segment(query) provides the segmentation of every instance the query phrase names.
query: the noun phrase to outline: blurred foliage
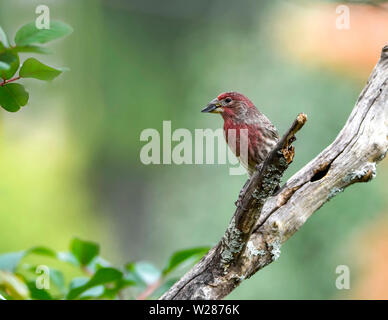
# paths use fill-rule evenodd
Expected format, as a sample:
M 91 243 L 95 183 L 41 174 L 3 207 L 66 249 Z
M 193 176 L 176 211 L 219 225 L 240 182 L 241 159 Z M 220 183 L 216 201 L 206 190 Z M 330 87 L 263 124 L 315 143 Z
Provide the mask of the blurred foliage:
M 110 263 L 99 256 L 99 244 L 74 238 L 70 245 L 70 250 L 65 252 L 56 252 L 46 247 L 35 247 L 28 250 L 0 255 L 0 298 L 10 300 L 70 300 L 79 299 L 83 300 L 90 299 L 133 299 L 146 290 L 150 290 L 142 298 L 157 298 L 167 290 L 178 278 L 171 278 L 172 271 L 197 262 L 210 248 L 193 248 L 173 253 L 162 272 L 149 262 L 143 262 L 129 263 L 121 269 L 113 268 Z M 24 262 L 25 258 L 30 255 L 44 256 L 71 265 L 82 273 L 83 277 L 75 277 L 67 281 L 62 271 L 42 265 L 35 266 Z
M 0 121 L 0 196 L 0 252 L 16 251 L 0 269 L 9 277 L 1 283 L 9 288 L 3 295 L 47 298 L 82 297 L 85 292 L 91 297 L 114 298 L 122 289 L 131 298 L 139 296 L 150 283 L 173 267 L 164 262 L 171 252 L 182 247 L 206 246 L 216 243 L 224 232 L 234 208 L 234 203 L 246 177 L 230 176 L 226 165 L 185 165 L 145 166 L 138 159 L 143 142 L 138 139 L 144 128 L 162 129 L 162 120 L 172 120 L 172 128 L 219 128 L 222 123 L 220 118 L 199 114 L 203 105 L 220 93 L 232 89 L 244 93 L 269 117 L 282 133 L 299 112 L 305 112 L 310 120 L 296 141 L 296 157 L 285 178 L 289 177 L 311 159 L 333 140 L 345 122 L 364 83 L 322 67 L 315 68 L 293 61 L 274 35 L 274 25 L 282 24 L 287 31 L 287 20 L 276 21 L 279 11 L 287 11 L 282 1 L 249 0 L 238 2 L 230 0 L 198 1 L 85 0 L 51 1 L 3 0 L 0 4 L 0 24 L 9 34 L 16 33 L 20 24 L 34 19 L 36 5 L 44 3 L 50 7 L 52 18 L 68 22 L 76 30 L 67 41 L 52 43 L 58 54 L 46 56 L 47 64 L 67 64 L 72 71 L 45 86 L 23 79 L 33 92 L 27 107 L 14 114 L 3 112 Z M 267 299 L 316 299 L 337 297 L 335 267 L 341 264 L 350 266 L 352 278 L 357 278 L 357 263 L 347 251 L 355 233 L 363 228 L 380 213 L 387 203 L 381 191 L 386 189 L 386 181 L 378 177 L 367 185 L 355 185 L 332 200 L 307 222 L 299 232 L 283 246 L 281 258 L 241 285 L 228 298 Z M 93 263 L 97 245 L 90 244 L 88 251 L 74 241 L 70 254 L 58 255 L 58 251 L 75 235 L 103 243 L 102 254 L 113 264 Z M 36 265 L 50 265 L 54 292 L 35 291 Z M 177 279 L 172 272 L 153 293 L 158 296 Z M 18 251 L 39 244 L 49 245 L 53 249 L 39 251 Z M 154 261 L 152 265 L 144 262 L 128 263 L 118 270 L 111 265 L 123 265 L 128 261 Z M 172 260 L 181 261 L 188 253 L 176 253 Z M 96 271 L 107 268 L 107 279 Z M 93 265 L 82 266 L 76 256 Z M 16 262 L 16 274 L 10 271 Z M 298 34 L 285 34 L 292 38 Z
M 346 0 L 342 1 L 338 0 L 328 0 L 332 2 L 347 3 L 361 4 L 376 5 L 387 2 L 388 0 Z

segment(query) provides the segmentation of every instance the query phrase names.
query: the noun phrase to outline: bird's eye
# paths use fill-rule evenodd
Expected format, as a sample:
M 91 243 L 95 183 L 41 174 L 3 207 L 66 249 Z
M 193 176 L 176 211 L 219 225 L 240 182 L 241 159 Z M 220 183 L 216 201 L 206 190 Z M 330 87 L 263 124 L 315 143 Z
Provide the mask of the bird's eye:
M 225 99 L 226 104 L 227 103 L 229 103 L 233 100 L 229 97 Z

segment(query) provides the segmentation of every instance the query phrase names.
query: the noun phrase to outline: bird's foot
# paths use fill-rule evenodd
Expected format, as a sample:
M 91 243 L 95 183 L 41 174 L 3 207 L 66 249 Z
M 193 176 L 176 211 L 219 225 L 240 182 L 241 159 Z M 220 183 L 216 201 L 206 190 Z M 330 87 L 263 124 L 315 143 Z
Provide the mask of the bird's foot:
M 262 167 L 263 167 L 263 163 L 262 163 L 255 165 L 256 172 L 257 171 L 261 171 Z
M 242 202 L 243 196 L 244 195 L 247 188 L 249 184 L 250 180 L 249 178 L 245 183 L 239 194 L 238 198 L 235 202 L 236 207 L 242 208 L 245 212 L 246 211 L 248 210 L 246 209 L 242 206 Z
M 235 202 L 236 207 L 240 207 L 242 205 L 242 201 L 243 195 L 244 194 L 247 183 L 246 183 L 243 188 L 240 192 L 238 198 Z
M 243 199 L 242 194 L 243 194 L 242 191 L 239 195 L 238 199 L 233 203 L 237 206 L 235 207 L 242 209 L 244 211 L 248 211 L 248 209 L 243 206 L 242 197 Z
M 241 200 L 239 200 L 235 201 L 235 203 L 236 207 L 242 210 L 243 211 L 248 211 L 249 209 L 244 207 Z

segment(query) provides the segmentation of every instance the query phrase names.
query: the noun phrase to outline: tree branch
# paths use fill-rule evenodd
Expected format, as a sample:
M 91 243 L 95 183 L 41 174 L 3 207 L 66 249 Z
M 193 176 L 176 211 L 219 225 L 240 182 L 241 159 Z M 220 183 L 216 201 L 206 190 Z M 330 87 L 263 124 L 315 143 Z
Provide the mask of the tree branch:
M 274 194 L 282 175 L 293 158 L 294 150 L 290 145 L 296 132 L 301 128 L 306 121 L 305 115 L 301 114 L 269 155 L 262 166 L 256 171 L 242 196 L 241 204 L 237 209 L 222 239 L 208 254 L 165 293 L 160 299 L 220 299 L 226 296 L 244 280 L 279 257 L 281 244 L 288 240 L 307 220 L 310 216 L 329 200 L 353 183 L 370 181 L 376 174 L 376 163 L 384 158 L 388 149 L 388 45 L 382 49 L 381 57 L 360 96 L 347 122 L 333 143 L 294 175 Z

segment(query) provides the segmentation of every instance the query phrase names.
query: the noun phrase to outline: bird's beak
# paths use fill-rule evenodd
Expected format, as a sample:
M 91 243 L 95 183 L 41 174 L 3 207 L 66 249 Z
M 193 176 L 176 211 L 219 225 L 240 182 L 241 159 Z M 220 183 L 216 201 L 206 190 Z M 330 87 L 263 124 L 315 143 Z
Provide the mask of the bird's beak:
M 220 102 L 216 97 L 215 99 L 210 102 L 201 112 L 210 113 L 219 113 L 223 112 L 223 109 Z

